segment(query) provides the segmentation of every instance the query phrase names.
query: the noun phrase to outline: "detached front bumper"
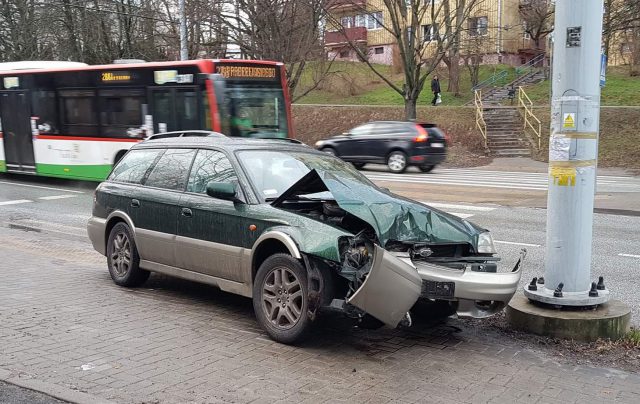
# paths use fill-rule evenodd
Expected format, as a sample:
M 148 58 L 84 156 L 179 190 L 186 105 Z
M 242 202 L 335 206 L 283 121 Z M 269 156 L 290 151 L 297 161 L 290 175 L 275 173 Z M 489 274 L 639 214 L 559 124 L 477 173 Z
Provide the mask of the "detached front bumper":
M 522 273 L 522 267 L 527 251 L 523 250 L 514 268 L 509 272 L 478 272 L 467 269 L 463 270 L 450 268 L 423 262 L 414 263 L 407 254 L 396 254 L 396 258 L 415 268 L 422 281 L 421 298 L 437 300 L 445 300 L 457 302 L 457 314 L 461 317 L 484 318 L 495 314 L 504 308 L 516 292 Z

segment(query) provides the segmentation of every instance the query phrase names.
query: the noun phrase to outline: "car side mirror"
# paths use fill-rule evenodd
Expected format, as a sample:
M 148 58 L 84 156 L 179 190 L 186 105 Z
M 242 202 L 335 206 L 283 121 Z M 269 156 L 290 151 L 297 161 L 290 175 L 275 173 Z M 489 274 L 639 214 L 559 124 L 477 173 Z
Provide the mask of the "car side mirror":
M 236 189 L 236 185 L 230 182 L 212 182 L 207 183 L 206 194 L 214 198 L 225 200 L 234 201 L 234 202 L 238 200 L 236 196 L 237 192 Z

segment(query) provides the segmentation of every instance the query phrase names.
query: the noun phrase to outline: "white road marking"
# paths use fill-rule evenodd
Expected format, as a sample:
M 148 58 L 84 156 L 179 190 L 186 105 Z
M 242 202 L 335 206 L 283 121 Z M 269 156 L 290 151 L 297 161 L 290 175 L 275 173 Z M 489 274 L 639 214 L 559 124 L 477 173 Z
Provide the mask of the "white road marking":
M 56 195 L 50 196 L 40 197 L 37 199 L 46 200 L 54 200 L 70 198 L 76 197 L 77 195 L 70 194 L 66 194 L 64 195 Z
M 452 212 L 446 212 L 448 213 L 455 216 L 459 217 L 463 219 L 465 219 L 473 216 L 473 214 L 464 213 Z
M 18 204 L 34 202 L 31 200 L 10 200 L 8 201 L 4 201 L 0 202 L 0 205 L 4 206 L 5 205 L 13 205 Z
M 16 182 L 4 181 L 0 181 L 0 184 L 6 184 L 10 185 L 26 187 L 53 190 L 64 192 L 68 192 L 73 193 L 82 194 L 85 192 L 59 188 L 43 186 L 27 184 L 18 183 Z
M 494 240 L 494 243 L 500 244 L 515 245 L 533 247 L 541 247 L 541 245 L 537 244 L 522 243 Z
M 439 203 L 424 201 L 420 202 L 424 204 L 435 208 L 444 210 L 445 209 L 459 209 L 473 211 L 492 211 L 496 209 L 496 207 L 475 206 L 471 205 L 451 204 L 443 203 Z
M 640 255 L 626 254 L 621 254 L 623 253 L 617 255 L 620 255 L 618 256 L 633 258 L 640 258 Z

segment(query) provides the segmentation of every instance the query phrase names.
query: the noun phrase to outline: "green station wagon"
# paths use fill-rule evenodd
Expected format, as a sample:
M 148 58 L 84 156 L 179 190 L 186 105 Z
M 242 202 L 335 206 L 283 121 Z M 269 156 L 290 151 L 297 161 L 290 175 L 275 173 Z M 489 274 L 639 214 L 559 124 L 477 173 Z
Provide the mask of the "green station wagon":
M 485 317 L 500 311 L 515 293 L 520 277 L 524 252 L 512 271 L 499 273 L 491 233 L 465 220 L 392 193 L 373 184 L 349 163 L 291 140 L 274 140 L 231 138 L 212 132 L 186 132 L 158 135 L 133 147 L 117 164 L 107 180 L 96 188 L 92 216 L 88 223 L 88 233 L 95 249 L 107 257 L 108 269 L 115 284 L 131 287 L 142 285 L 152 271 L 217 286 L 222 290 L 252 298 L 257 320 L 271 338 L 284 343 L 296 342 L 308 332 L 313 321 L 324 310 L 338 311 L 358 322 L 374 322 L 392 327 L 411 324 L 410 311 L 419 299 L 448 302 L 460 316 Z

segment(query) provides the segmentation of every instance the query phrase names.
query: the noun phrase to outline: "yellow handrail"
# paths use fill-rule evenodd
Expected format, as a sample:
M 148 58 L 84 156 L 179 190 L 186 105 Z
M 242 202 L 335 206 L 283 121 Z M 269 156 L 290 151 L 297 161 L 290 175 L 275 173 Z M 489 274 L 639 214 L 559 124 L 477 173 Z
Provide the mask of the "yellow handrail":
M 541 121 L 534 115 L 533 110 L 533 103 L 525 92 L 523 87 L 518 87 L 518 105 L 522 108 L 524 112 L 522 113 L 524 120 L 524 130 L 526 130 L 528 126 L 538 138 L 538 149 L 542 148 L 541 147 L 541 138 L 542 134 L 541 125 Z M 533 125 L 537 122 L 537 128 Z
M 488 148 L 487 133 L 487 126 L 483 114 L 483 106 L 482 101 L 481 90 L 474 90 L 475 98 L 474 102 L 476 109 L 476 124 L 480 131 L 484 139 L 484 146 L 486 150 Z

